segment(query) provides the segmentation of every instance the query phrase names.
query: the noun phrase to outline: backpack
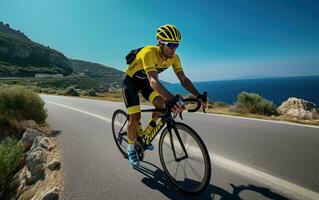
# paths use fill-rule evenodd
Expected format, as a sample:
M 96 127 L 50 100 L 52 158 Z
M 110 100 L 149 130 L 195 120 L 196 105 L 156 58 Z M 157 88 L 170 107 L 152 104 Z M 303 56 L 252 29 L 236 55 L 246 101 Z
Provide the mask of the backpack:
M 126 62 L 128 65 L 132 63 L 134 60 L 137 54 L 140 50 L 144 48 L 145 47 L 143 47 L 136 49 L 132 50 L 127 54 L 125 58 L 126 60 Z

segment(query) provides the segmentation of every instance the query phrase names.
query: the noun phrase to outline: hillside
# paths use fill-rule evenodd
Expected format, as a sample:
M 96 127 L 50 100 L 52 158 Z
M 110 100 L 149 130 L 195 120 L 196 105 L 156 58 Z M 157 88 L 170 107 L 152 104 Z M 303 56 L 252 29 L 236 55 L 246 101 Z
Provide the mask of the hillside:
M 55 50 L 32 41 L 26 36 L 22 33 L 13 29 L 7 24 L 5 25 L 0 21 L 0 77 L 13 76 L 33 76 L 37 73 L 59 73 L 64 75 L 68 75 L 72 73 L 72 68 L 68 59 L 61 53 Z
M 86 90 L 93 89 L 100 92 L 104 92 L 108 91 L 108 85 L 104 84 L 102 84 L 99 82 L 87 76 L 69 76 L 65 77 L 60 77 L 54 78 L 50 77 L 46 78 L 41 78 L 27 77 L 11 79 L 0 79 L 0 86 L 13 85 L 23 86 L 27 87 L 31 89 L 36 89 L 36 91 L 40 89 L 60 90 L 64 90 L 70 86 L 72 86 L 80 90 Z
M 74 70 L 74 73 L 81 74 L 81 73 L 88 76 L 93 79 L 100 82 L 102 84 L 104 84 L 112 86 L 119 89 L 121 81 L 124 74 L 122 71 L 109 67 L 96 63 L 95 63 L 84 61 L 73 59 L 69 59 L 70 63 Z

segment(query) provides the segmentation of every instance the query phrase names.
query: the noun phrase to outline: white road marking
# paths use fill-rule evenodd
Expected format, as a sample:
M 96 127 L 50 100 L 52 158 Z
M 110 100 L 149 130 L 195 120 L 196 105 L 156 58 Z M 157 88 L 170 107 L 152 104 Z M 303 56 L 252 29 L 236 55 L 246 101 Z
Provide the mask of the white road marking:
M 238 116 L 234 116 L 219 114 L 207 113 L 197 112 L 194 114 L 200 114 L 216 116 L 221 116 L 231 118 L 236 118 L 248 120 L 257 121 L 261 121 L 271 123 L 285 124 L 290 125 L 305 127 L 314 128 L 319 128 L 319 126 L 314 125 L 310 125 L 294 123 L 290 122 L 282 121 L 269 120 L 261 119 L 251 118 Z
M 295 193 L 303 196 L 309 199 L 313 199 L 315 200 L 319 199 L 319 194 L 306 188 L 300 186 L 290 182 L 279 178 L 258 170 L 247 166 L 242 164 L 225 158 L 221 156 L 214 154 L 210 153 L 209 152 L 211 160 L 215 161 L 213 163 L 236 172 L 242 175 L 245 175 L 254 179 L 260 179 L 268 185 L 272 186 L 276 185 L 280 188 L 283 188 L 283 191 L 287 192 L 286 190 L 290 191 L 290 193 Z M 72 110 L 86 114 L 90 116 L 95 117 L 101 120 L 111 123 L 112 119 L 98 115 L 87 111 L 72 107 L 46 100 L 46 102 L 52 104 L 66 108 Z
M 57 103 L 51 101 L 45 100 L 46 103 L 54 104 L 55 105 L 66 108 L 72 110 L 86 114 L 97 118 L 108 122 L 111 123 L 112 121 L 112 120 L 106 117 L 105 117 L 98 115 L 95 114 L 84 110 L 72 107 Z

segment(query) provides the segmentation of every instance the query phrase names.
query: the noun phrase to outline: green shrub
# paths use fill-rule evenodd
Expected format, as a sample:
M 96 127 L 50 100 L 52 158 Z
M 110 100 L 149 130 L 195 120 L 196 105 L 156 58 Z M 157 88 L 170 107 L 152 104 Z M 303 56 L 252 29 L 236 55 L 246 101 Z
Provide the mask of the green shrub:
M 66 89 L 66 94 L 72 96 L 79 96 L 79 92 L 74 88 L 76 87 L 71 86 Z
M 0 187 L 1 189 L 1 185 L 5 185 L 5 183 L 10 181 L 10 179 L 14 176 L 15 172 L 19 166 L 20 161 L 23 151 L 23 146 L 21 142 L 21 141 L 9 139 L 6 139 L 1 142 L 0 143 Z
M 256 114 L 269 115 L 276 114 L 276 109 L 274 103 L 271 101 L 269 101 L 258 95 L 259 94 L 245 92 L 241 92 L 237 97 L 237 100 L 236 107 L 240 110 L 244 112 L 247 112 Z
M 33 120 L 38 123 L 44 123 L 47 116 L 47 112 L 44 108 L 44 101 L 34 92 L 25 88 L 19 87 L 12 87 L 0 89 L 0 122 L 5 123 L 12 121 L 16 121 L 18 122 L 24 120 Z M 0 125 L 0 131 L 1 129 L 1 123 Z
M 95 90 L 93 89 L 91 89 L 87 91 L 88 96 L 97 96 L 97 94 Z

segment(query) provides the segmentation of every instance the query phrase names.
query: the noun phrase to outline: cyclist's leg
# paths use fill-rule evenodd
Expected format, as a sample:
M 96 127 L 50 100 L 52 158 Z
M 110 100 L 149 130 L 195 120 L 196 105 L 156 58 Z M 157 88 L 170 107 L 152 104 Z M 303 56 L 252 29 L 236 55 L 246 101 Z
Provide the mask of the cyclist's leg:
M 143 87 L 141 88 L 141 92 L 144 98 L 154 105 L 157 108 L 165 108 L 165 102 L 163 98 L 157 93 L 159 92 L 154 91 L 151 87 L 148 80 L 145 80 L 143 84 L 142 83 Z M 159 113 L 157 112 L 153 112 L 152 115 L 152 119 L 150 119 L 146 128 L 146 136 L 151 133 L 151 132 L 156 125 L 156 121 L 159 115 Z M 154 144 L 149 144 L 147 148 L 148 150 L 152 151 L 155 149 L 153 145 Z M 162 102 L 163 99 L 163 104 L 161 104 Z M 154 103 L 155 101 L 155 105 Z
M 137 166 L 140 164 L 139 163 L 134 146 L 134 145 L 136 141 L 136 129 L 139 123 L 141 115 L 140 113 L 140 109 L 138 93 L 137 89 L 134 86 L 133 82 L 131 78 L 127 76 L 123 79 L 123 96 L 125 103 L 126 107 L 128 110 L 129 117 L 128 130 L 128 143 L 129 141 L 128 148 L 127 147 L 128 153 L 129 161 L 133 166 Z
M 143 88 L 141 88 L 141 91 L 144 98 L 155 106 L 156 108 L 163 109 L 165 108 L 165 101 L 163 97 L 161 97 L 159 93 L 152 88 L 151 87 L 148 80 L 146 80 L 143 85 Z M 154 113 L 153 113 L 152 117 L 158 116 L 158 113 L 156 112 Z
M 152 101 L 152 103 L 156 108 L 161 109 L 165 109 L 165 102 L 164 98 L 159 95 L 158 95 L 154 97 Z M 156 120 L 158 118 L 159 114 L 159 112 L 154 112 L 153 111 L 152 116 L 153 121 L 154 119 Z
M 159 96 L 156 96 L 153 100 L 152 104 L 157 108 L 161 109 L 165 109 L 165 102 L 164 98 L 158 95 Z M 159 114 L 158 112 L 157 115 Z
M 136 134 L 137 127 L 139 124 L 141 116 L 141 114 L 139 111 L 138 113 L 130 114 L 129 115 L 128 131 L 128 135 L 129 143 L 134 144 L 137 137 L 137 132 Z

